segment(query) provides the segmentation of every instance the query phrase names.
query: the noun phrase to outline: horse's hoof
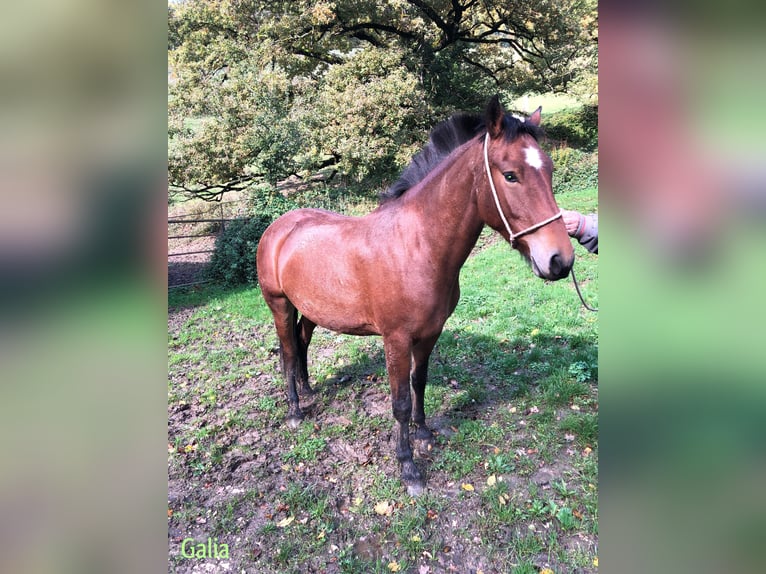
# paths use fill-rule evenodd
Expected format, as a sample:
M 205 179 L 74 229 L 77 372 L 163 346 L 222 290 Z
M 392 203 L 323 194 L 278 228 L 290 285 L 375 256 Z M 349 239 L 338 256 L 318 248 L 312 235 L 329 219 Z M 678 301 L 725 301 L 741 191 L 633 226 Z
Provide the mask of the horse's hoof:
M 417 497 L 421 495 L 425 490 L 425 485 L 423 481 L 410 481 L 405 484 L 407 491 L 408 495 L 412 497 Z
M 402 462 L 402 472 L 401 479 L 406 488 L 409 495 L 414 497 L 418 496 L 424 492 L 426 482 L 421 474 L 412 460 Z
M 302 421 L 302 417 L 296 417 L 292 416 L 286 418 L 286 422 L 288 426 L 292 429 L 295 429 L 299 427 Z

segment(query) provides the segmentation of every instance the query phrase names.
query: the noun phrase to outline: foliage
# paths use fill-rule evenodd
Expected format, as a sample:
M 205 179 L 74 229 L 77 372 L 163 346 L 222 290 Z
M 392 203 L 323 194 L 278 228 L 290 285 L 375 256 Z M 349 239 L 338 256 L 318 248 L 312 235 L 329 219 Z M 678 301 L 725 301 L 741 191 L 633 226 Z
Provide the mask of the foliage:
M 587 151 L 592 151 L 596 149 L 598 144 L 598 106 L 583 106 L 579 108 L 562 110 L 545 116 L 545 132 L 548 139 Z
M 574 148 L 566 147 L 560 147 L 549 151 L 554 165 L 553 180 L 553 191 L 557 194 L 585 188 L 598 188 L 598 166 L 596 154 L 589 154 Z
M 208 272 L 210 278 L 227 286 L 233 286 L 241 284 L 256 284 L 257 278 L 256 255 L 258 244 L 263 233 L 271 222 L 271 218 L 261 215 L 257 215 L 250 218 L 237 219 L 227 223 L 225 229 L 216 239 L 215 250 L 212 256 Z
M 343 175 L 372 182 L 389 178 L 407 162 L 415 150 L 425 139 L 427 128 L 455 110 L 476 110 L 496 91 L 509 96 L 533 90 L 564 91 L 577 85 L 582 93 L 595 91 L 596 51 L 596 3 L 592 0 L 456 1 L 426 0 L 355 0 L 275 2 L 260 0 L 188 0 L 168 8 L 169 86 L 169 179 L 172 189 L 209 199 L 219 198 L 224 191 L 246 188 L 252 182 L 274 183 L 292 174 L 309 175 L 329 165 Z
M 569 366 L 568 373 L 574 377 L 576 381 L 582 383 L 590 381 L 593 377 L 593 372 L 598 370 L 596 366 L 583 361 L 578 361 L 573 363 Z
M 306 111 L 304 124 L 309 128 L 311 147 L 314 157 L 305 159 L 317 165 L 325 152 L 337 159 L 337 168 L 355 178 L 394 176 L 397 166 L 405 165 L 417 151 L 417 142 L 422 140 L 429 126 L 422 123 L 431 113 L 424 92 L 414 75 L 403 66 L 403 53 L 399 50 L 382 51 L 366 48 L 356 52 L 342 63 L 332 67 L 324 77 L 312 106 L 302 106 Z

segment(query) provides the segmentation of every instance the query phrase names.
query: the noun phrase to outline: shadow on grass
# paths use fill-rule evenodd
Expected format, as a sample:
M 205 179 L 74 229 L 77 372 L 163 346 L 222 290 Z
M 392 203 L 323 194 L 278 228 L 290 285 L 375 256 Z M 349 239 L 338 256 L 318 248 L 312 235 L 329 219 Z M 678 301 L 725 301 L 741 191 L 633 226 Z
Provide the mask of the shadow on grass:
M 476 418 L 478 411 L 494 407 L 499 403 L 524 395 L 539 385 L 546 378 L 578 362 L 597 364 L 597 341 L 581 335 L 537 335 L 532 345 L 519 339 L 502 342 L 493 337 L 449 329 L 444 331 L 430 358 L 427 386 L 446 388 L 466 392 L 466 402 L 454 401 L 442 413 L 426 413 L 427 419 L 437 414 L 453 419 Z M 383 347 L 378 345 L 370 354 L 358 356 L 348 364 L 339 368 L 327 379 L 316 387 L 317 393 L 308 412 L 311 417 L 315 408 L 320 412 L 335 401 L 341 391 L 348 388 L 362 389 L 382 379 L 387 380 Z M 309 351 L 309 372 L 311 376 L 311 363 L 312 347 Z M 317 406 L 317 400 L 325 404 Z
M 205 281 L 205 272 L 209 264 L 205 261 L 169 261 L 167 269 L 168 279 L 168 289 L 181 285 L 191 283 Z
M 168 290 L 168 310 L 171 312 L 185 308 L 191 308 L 204 306 L 212 300 L 218 298 L 224 297 L 232 294 L 241 293 L 257 289 L 256 285 L 243 285 L 228 287 L 218 283 L 212 282 L 209 283 L 185 287 L 176 288 Z

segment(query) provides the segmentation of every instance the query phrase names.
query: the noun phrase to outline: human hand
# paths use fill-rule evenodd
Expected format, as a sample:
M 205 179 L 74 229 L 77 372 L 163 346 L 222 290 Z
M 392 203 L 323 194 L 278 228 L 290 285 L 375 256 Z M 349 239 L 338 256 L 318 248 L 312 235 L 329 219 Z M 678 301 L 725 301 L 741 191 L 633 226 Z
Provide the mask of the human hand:
M 583 215 L 576 211 L 562 209 L 562 218 L 566 228 L 567 232 L 570 236 L 574 236 L 577 232 L 578 228 L 580 228 L 582 220 L 585 219 Z

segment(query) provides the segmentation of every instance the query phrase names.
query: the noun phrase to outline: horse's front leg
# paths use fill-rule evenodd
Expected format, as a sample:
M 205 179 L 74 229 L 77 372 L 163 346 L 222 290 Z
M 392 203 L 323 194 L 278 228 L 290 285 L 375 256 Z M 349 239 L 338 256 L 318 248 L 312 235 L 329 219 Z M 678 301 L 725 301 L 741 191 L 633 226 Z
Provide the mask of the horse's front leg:
M 414 438 L 419 443 L 418 447 L 427 451 L 429 446 L 433 448 L 434 436 L 431 430 L 427 427 L 424 409 L 424 396 L 428 373 L 428 364 L 431 353 L 438 339 L 438 335 L 430 338 L 422 340 L 413 346 L 411 380 L 414 398 L 414 404 L 412 420 L 416 427 Z
M 389 336 L 384 338 L 384 345 L 388 375 L 391 390 L 393 415 L 396 421 L 395 426 L 396 456 L 401 465 L 401 479 L 410 495 L 415 496 L 421 494 L 425 487 L 425 482 L 413 459 L 409 439 L 409 425 L 412 412 L 412 405 L 410 389 L 411 340 L 405 336 Z

